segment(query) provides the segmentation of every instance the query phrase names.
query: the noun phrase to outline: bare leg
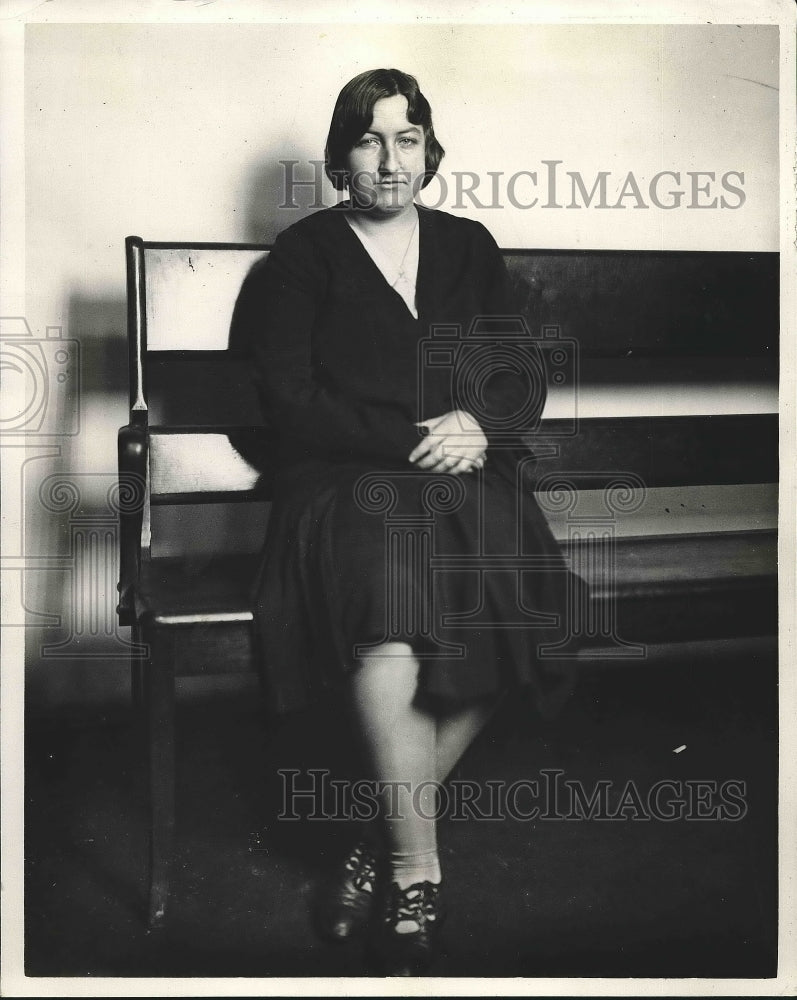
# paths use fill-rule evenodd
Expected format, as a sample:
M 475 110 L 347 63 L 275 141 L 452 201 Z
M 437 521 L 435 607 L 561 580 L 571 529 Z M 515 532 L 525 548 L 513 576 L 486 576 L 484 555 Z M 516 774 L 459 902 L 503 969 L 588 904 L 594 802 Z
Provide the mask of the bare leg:
M 419 665 L 409 645 L 395 643 L 382 645 L 375 653 L 363 658 L 352 677 L 352 699 L 354 712 L 370 761 L 372 772 L 383 790 L 382 799 L 384 825 L 393 871 L 393 879 L 402 889 L 421 881 L 440 882 L 440 873 L 437 849 L 435 810 L 436 719 L 432 714 L 414 705 Z
M 416 702 L 419 663 L 409 644 L 393 643 L 383 645 L 361 660 L 351 677 L 351 707 L 375 778 L 381 791 L 382 817 L 392 881 L 402 890 L 412 890 L 421 906 L 425 883 L 439 884 L 441 880 L 436 828 L 437 784 L 445 778 L 467 747 L 489 719 L 499 699 L 473 705 L 439 719 Z M 398 935 L 413 934 L 423 929 L 423 918 L 415 919 L 411 908 L 394 926 Z
M 354 715 L 369 758 L 373 775 L 381 783 L 384 825 L 397 883 L 403 888 L 420 880 L 440 881 L 435 820 L 436 783 L 445 779 L 461 756 L 492 715 L 498 703 L 498 698 L 478 703 L 440 718 L 415 703 L 419 664 L 410 647 L 403 643 L 384 644 L 362 660 L 352 676 L 351 689 Z
M 503 696 L 495 696 L 489 699 L 484 699 L 457 712 L 446 715 L 437 719 L 436 758 L 436 780 L 441 783 L 447 778 L 463 754 L 493 715 Z

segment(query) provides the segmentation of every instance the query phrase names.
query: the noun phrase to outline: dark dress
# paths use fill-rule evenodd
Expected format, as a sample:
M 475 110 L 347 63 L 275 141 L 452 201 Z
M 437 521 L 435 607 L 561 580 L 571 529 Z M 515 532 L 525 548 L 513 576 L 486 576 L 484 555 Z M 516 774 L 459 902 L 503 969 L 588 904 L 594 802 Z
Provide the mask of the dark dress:
M 499 249 L 483 225 L 419 207 L 418 320 L 382 275 L 339 209 L 326 209 L 293 225 L 279 236 L 269 257 L 246 281 L 252 356 L 268 422 L 278 429 L 280 439 L 272 509 L 256 591 L 257 620 L 269 686 L 277 711 L 295 710 L 332 693 L 366 650 L 387 641 L 409 642 L 420 658 L 419 696 L 444 712 L 466 701 L 516 685 L 529 686 L 538 704 L 550 695 L 556 700 L 567 681 L 537 650 L 561 640 L 567 570 L 546 522 L 529 490 L 518 489 L 518 470 L 532 458 L 514 430 L 533 431 L 544 404 L 544 378 L 534 343 L 523 344 L 525 368 L 511 362 L 497 332 L 515 313 L 509 281 Z M 489 443 L 483 471 L 454 476 L 420 471 L 407 458 L 421 438 L 416 421 L 477 405 Z M 453 354 L 446 336 L 497 361 L 484 378 L 474 355 Z M 436 350 L 441 324 L 445 350 Z M 471 375 L 458 380 L 464 363 Z

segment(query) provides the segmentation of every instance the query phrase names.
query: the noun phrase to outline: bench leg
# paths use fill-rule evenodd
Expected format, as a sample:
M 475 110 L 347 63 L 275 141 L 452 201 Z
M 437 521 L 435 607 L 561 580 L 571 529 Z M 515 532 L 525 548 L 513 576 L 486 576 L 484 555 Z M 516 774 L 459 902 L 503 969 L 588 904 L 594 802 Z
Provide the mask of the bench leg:
M 150 656 L 145 666 L 144 693 L 146 711 L 149 775 L 150 824 L 150 877 L 148 922 L 151 929 L 162 927 L 165 923 L 174 855 L 175 803 L 175 688 L 171 636 L 156 628 L 150 638 Z
M 144 702 L 144 680 L 145 658 L 133 651 L 131 658 L 131 698 L 135 718 L 139 718 L 143 712 Z M 143 636 L 139 626 L 133 626 L 131 636 L 134 646 L 143 645 Z

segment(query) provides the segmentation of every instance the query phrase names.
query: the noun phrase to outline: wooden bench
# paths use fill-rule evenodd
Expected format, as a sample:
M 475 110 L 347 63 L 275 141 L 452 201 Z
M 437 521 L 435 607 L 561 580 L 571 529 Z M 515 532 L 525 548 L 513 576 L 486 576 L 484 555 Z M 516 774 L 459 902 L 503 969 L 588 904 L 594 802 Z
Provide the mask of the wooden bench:
M 714 642 L 776 635 L 778 256 L 764 253 L 517 251 L 504 252 L 532 333 L 548 340 L 549 398 L 523 487 L 535 492 L 573 567 L 589 584 L 592 612 L 572 636 L 584 662 L 647 661 L 688 641 Z M 144 707 L 148 724 L 151 825 L 150 926 L 165 920 L 174 842 L 174 724 L 175 676 L 251 669 L 258 654 L 249 587 L 268 516 L 270 432 L 264 429 L 246 358 L 230 346 L 231 323 L 247 274 L 269 251 L 265 245 L 153 243 L 131 236 L 127 241 L 131 419 L 119 433 L 119 472 L 122 490 L 119 616 L 145 651 L 133 663 L 134 697 Z

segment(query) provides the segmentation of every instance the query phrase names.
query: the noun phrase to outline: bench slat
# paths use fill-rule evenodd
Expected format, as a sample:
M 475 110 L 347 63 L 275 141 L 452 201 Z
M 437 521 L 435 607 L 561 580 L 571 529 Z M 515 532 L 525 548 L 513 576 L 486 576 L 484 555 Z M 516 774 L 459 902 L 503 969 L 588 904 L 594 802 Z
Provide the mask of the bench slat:
M 560 474 L 580 488 L 593 489 L 627 471 L 636 474 L 648 488 L 697 484 L 735 485 L 740 482 L 771 483 L 778 479 L 777 415 L 603 419 L 581 420 L 577 435 L 566 434 L 570 427 L 553 421 L 543 421 L 539 434 L 529 441 L 539 460 L 527 468 L 526 479 L 530 490 L 545 476 Z M 268 495 L 268 478 L 260 479 L 258 469 L 267 472 L 273 443 L 265 429 L 242 428 L 219 431 L 206 428 L 151 429 L 151 495 L 153 503 L 194 502 L 198 499 L 249 499 Z
M 775 253 L 667 251 L 625 252 L 598 251 L 504 250 L 504 259 L 518 288 L 523 308 L 532 330 L 540 324 L 559 324 L 565 336 L 577 339 L 585 356 L 674 355 L 713 356 L 777 356 L 779 321 L 779 255 Z M 189 348 L 222 351 L 228 347 L 230 318 L 244 278 L 254 263 L 268 254 L 268 246 L 159 245 L 143 242 L 147 296 L 147 345 L 149 352 Z
M 266 248 L 177 247 L 173 248 L 145 247 L 145 259 L 147 346 L 149 352 L 187 349 L 217 351 L 225 351 L 228 345 L 231 316 L 243 281 L 254 263 L 266 255 Z
M 779 255 L 775 253 L 668 251 L 623 252 L 603 251 L 507 251 L 503 254 L 520 294 L 521 303 L 532 328 L 541 324 L 559 325 L 563 335 L 578 340 L 583 356 L 702 356 L 719 357 L 755 355 L 777 357 L 779 324 Z
M 774 578 L 777 568 L 777 540 L 775 532 L 748 532 L 708 533 L 698 537 L 662 536 L 621 540 L 614 547 L 614 572 L 607 576 L 598 564 L 589 561 L 586 574 L 579 572 L 586 580 L 595 599 L 602 600 L 612 593 L 621 598 L 634 595 L 652 597 L 691 586 L 697 589 L 702 583 L 719 590 L 723 587 L 736 589 L 752 580 Z
M 646 491 L 638 509 L 614 515 L 609 522 L 617 540 L 671 535 L 682 536 L 748 531 L 775 531 L 777 527 L 777 484 L 760 484 L 712 485 L 653 488 Z M 599 524 L 610 513 L 605 503 L 603 490 L 579 490 L 576 505 L 571 515 L 577 517 L 580 525 Z M 548 510 L 545 494 L 537 496 L 555 538 L 564 543 L 568 536 L 568 516 L 565 512 Z
M 610 414 L 616 417 L 751 413 L 775 413 L 778 404 L 777 367 L 770 359 L 757 357 L 708 358 L 584 358 L 578 362 L 577 381 L 562 389 L 550 384 L 544 419 L 568 418 L 576 409 L 582 419 Z M 147 355 L 149 421 L 151 425 L 236 427 L 262 424 L 262 413 L 252 376 L 250 360 L 233 352 L 215 351 L 165 351 Z
M 535 468 L 528 470 L 533 481 L 553 473 L 560 473 L 582 488 L 596 488 L 595 474 L 599 473 L 607 483 L 617 473 L 634 472 L 649 487 L 700 484 L 768 483 L 778 481 L 778 419 L 776 414 L 615 418 L 611 416 L 581 420 L 574 436 L 570 422 L 544 421 L 532 444 L 536 455 L 544 456 L 547 448 L 556 450 L 552 456 L 541 458 Z

